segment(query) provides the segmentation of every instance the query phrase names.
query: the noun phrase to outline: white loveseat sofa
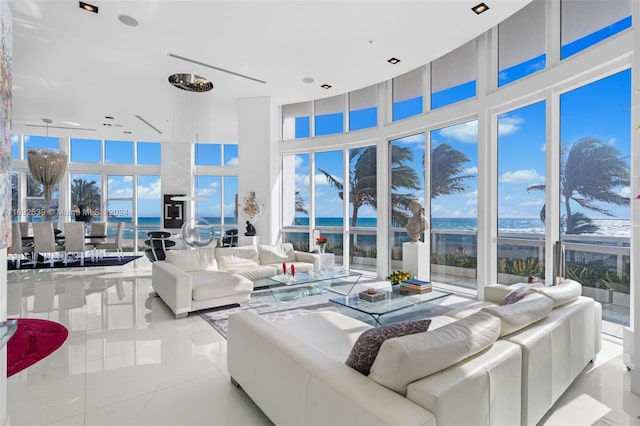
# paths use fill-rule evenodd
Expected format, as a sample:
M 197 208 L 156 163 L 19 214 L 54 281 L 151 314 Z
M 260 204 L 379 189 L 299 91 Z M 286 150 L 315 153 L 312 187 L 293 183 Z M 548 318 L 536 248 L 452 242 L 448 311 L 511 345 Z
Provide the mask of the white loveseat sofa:
M 241 387 L 275 424 L 348 425 L 531 425 L 535 424 L 597 353 L 600 347 L 600 305 L 591 299 L 580 297 L 580 284 L 568 282 L 566 287 L 536 289 L 516 304 L 500 306 L 488 300 L 444 316 L 434 317 L 428 332 L 388 339 L 382 345 L 367 377 L 346 365 L 345 361 L 357 337 L 371 326 L 336 312 L 322 312 L 272 323 L 252 312 L 247 311 L 230 315 L 228 333 L 228 368 L 233 382 Z M 503 296 L 507 290 L 497 286 L 486 293 L 491 297 Z M 278 392 L 273 391 L 277 382 Z
M 152 287 L 157 294 L 173 312 L 177 318 L 186 317 L 189 312 L 236 303 L 247 303 L 254 288 L 266 285 L 265 278 L 275 275 L 282 270 L 283 261 L 289 266 L 294 265 L 297 271 L 306 272 L 319 268 L 320 259 L 317 254 L 295 251 L 290 243 L 283 244 L 237 247 L 212 247 L 189 250 L 168 250 L 165 261 L 157 261 L 152 264 Z

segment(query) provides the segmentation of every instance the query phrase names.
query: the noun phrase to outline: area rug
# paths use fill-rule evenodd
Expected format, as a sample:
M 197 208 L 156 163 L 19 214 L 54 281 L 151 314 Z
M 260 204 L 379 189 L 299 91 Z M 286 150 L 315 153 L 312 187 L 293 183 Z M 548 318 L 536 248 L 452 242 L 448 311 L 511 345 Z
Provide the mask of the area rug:
M 37 319 L 21 318 L 17 320 L 17 329 L 15 333 L 7 343 L 7 378 L 19 372 L 51 354 L 62 345 L 68 336 L 68 330 L 61 324 L 49 320 Z
M 80 261 L 72 262 L 65 264 L 61 262 L 54 262 L 53 267 L 54 269 L 61 268 L 96 267 L 115 266 L 124 265 L 143 256 L 123 256 L 119 261 L 117 256 L 109 256 L 93 261 L 89 258 L 85 258 L 84 265 L 80 265 Z M 50 263 L 42 262 L 38 261 L 35 267 L 31 264 L 26 264 L 24 262 L 18 270 L 29 269 L 51 269 L 52 267 Z M 8 270 L 17 270 L 13 261 L 8 261 Z
M 229 314 L 245 310 L 251 310 L 257 313 L 269 321 L 276 321 L 306 315 L 313 312 L 322 311 L 331 311 L 343 313 L 375 326 L 375 322 L 369 315 L 359 313 L 351 309 L 342 307 L 330 301 L 329 298 L 340 297 L 333 293 L 325 293 L 304 297 L 289 301 L 275 301 L 269 289 L 260 289 L 253 292 L 249 303 L 243 307 L 237 304 L 197 311 L 197 313 L 226 339 Z M 411 310 L 393 315 L 393 322 L 425 318 L 429 316 L 441 315 L 450 310 L 472 301 L 455 295 L 448 298 L 440 299 L 436 301 L 422 304 L 421 309 Z M 367 286 L 358 284 L 352 293 L 365 288 Z

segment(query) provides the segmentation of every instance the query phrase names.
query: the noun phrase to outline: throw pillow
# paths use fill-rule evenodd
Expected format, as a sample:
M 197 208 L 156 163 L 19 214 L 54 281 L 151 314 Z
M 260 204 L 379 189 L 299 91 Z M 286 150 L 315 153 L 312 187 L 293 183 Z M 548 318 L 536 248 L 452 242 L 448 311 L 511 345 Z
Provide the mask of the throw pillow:
M 506 305 L 515 303 L 525 297 L 532 288 L 539 287 L 543 285 L 541 282 L 532 282 L 530 283 L 520 283 L 512 285 L 514 289 L 503 298 L 501 305 Z
M 424 320 L 410 321 L 391 324 L 367 330 L 361 334 L 355 343 L 345 363 L 350 367 L 360 372 L 365 375 L 368 375 L 382 344 L 388 339 L 413 334 L 424 332 L 428 330 L 431 320 Z

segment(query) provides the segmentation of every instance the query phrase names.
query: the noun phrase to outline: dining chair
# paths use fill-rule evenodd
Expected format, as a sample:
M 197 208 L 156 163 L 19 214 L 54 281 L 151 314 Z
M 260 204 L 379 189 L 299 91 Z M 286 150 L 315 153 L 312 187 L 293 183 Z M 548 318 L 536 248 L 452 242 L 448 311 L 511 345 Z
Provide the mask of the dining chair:
M 27 246 L 23 245 L 21 227 L 19 223 L 13 222 L 12 225 L 12 240 L 11 245 L 9 248 L 9 254 L 15 255 L 15 264 L 17 269 L 19 269 L 21 265 L 21 259 L 25 253 L 33 253 L 34 249 L 33 245 Z
M 85 250 L 86 252 L 84 224 L 83 222 L 65 222 L 64 225 L 65 245 L 66 255 L 64 260 L 65 266 L 69 261 L 68 255 L 71 253 L 76 253 L 79 258 L 81 266 L 84 266 Z M 74 257 L 72 261 L 76 261 Z
M 88 241 L 87 245 L 93 249 L 91 255 L 93 261 L 97 258 L 97 245 L 106 242 L 107 228 L 107 222 L 92 222 L 91 224 L 90 233 L 88 237 Z
M 58 257 L 61 252 L 64 253 L 65 248 L 64 245 L 57 245 L 55 240 L 53 224 L 50 222 L 38 222 L 32 224 L 34 240 L 34 269 L 37 264 L 38 255 L 43 255 L 45 262 L 47 258 L 52 268 L 53 266 L 54 258 Z
M 125 226 L 125 222 L 118 222 L 115 238 L 113 241 L 109 241 L 103 242 L 92 243 L 96 249 L 101 250 L 108 250 L 108 249 L 117 251 L 118 260 L 122 259 L 123 234 Z
M 22 236 L 28 236 L 29 234 L 29 232 L 30 222 L 17 222 L 18 226 L 19 224 L 20 231 Z

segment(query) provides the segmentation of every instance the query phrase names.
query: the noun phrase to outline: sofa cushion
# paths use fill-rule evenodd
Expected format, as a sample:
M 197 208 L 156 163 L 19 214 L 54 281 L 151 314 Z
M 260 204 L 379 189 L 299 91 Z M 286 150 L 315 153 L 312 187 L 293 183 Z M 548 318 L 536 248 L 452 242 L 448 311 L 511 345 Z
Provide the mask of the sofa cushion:
M 363 332 L 355 343 L 345 363 L 350 367 L 365 375 L 369 375 L 371 367 L 377 355 L 382 344 L 388 339 L 412 334 L 426 332 L 432 320 L 426 319 L 424 320 L 410 321 L 395 323 L 367 330 Z
M 496 317 L 482 311 L 464 318 L 450 323 L 431 331 L 388 339 L 383 343 L 371 368 L 369 378 L 382 385 L 405 396 L 408 384 L 455 364 L 472 355 L 492 345 L 498 337 L 500 332 L 500 320 Z
M 257 248 L 254 246 L 245 246 L 243 247 L 217 247 L 215 250 L 215 254 L 219 265 L 219 269 L 226 270 L 231 266 L 248 265 L 257 265 L 260 263 Z
M 203 271 L 207 270 L 212 271 L 218 270 L 218 266 L 215 254 L 215 248 L 200 248 L 202 249 L 186 250 L 167 250 L 165 262 L 172 264 L 186 272 L 197 271 Z
M 582 290 L 581 284 L 575 281 L 566 279 L 559 286 L 545 287 L 541 287 L 532 290 L 536 292 L 552 299 L 554 309 L 559 306 L 563 305 L 577 299 L 581 296 Z
M 274 266 L 254 264 L 234 264 L 230 265 L 226 265 L 224 269 L 227 272 L 240 275 L 248 279 L 253 281 L 273 276 L 277 274 L 277 270 Z
M 515 303 L 509 305 L 484 307 L 481 311 L 491 314 L 500 319 L 501 325 L 500 337 L 513 333 L 548 316 L 553 307 L 553 303 L 551 299 L 535 292 L 527 295 L 521 300 Z
M 282 243 L 284 244 L 266 245 L 258 245 L 257 249 L 259 254 L 260 263 L 264 265 L 269 264 L 273 264 L 287 262 L 285 263 L 294 262 L 296 259 L 295 252 L 292 243 Z
M 243 277 L 232 274 L 222 271 L 200 271 L 191 273 L 192 283 L 192 300 L 198 301 L 250 292 L 253 290 L 253 283 L 249 280 Z
M 277 321 L 277 325 L 299 339 L 315 347 L 336 361 L 343 362 L 349 354 L 354 344 L 362 332 L 372 328 L 372 326 L 351 317 L 332 311 L 321 311 Z

